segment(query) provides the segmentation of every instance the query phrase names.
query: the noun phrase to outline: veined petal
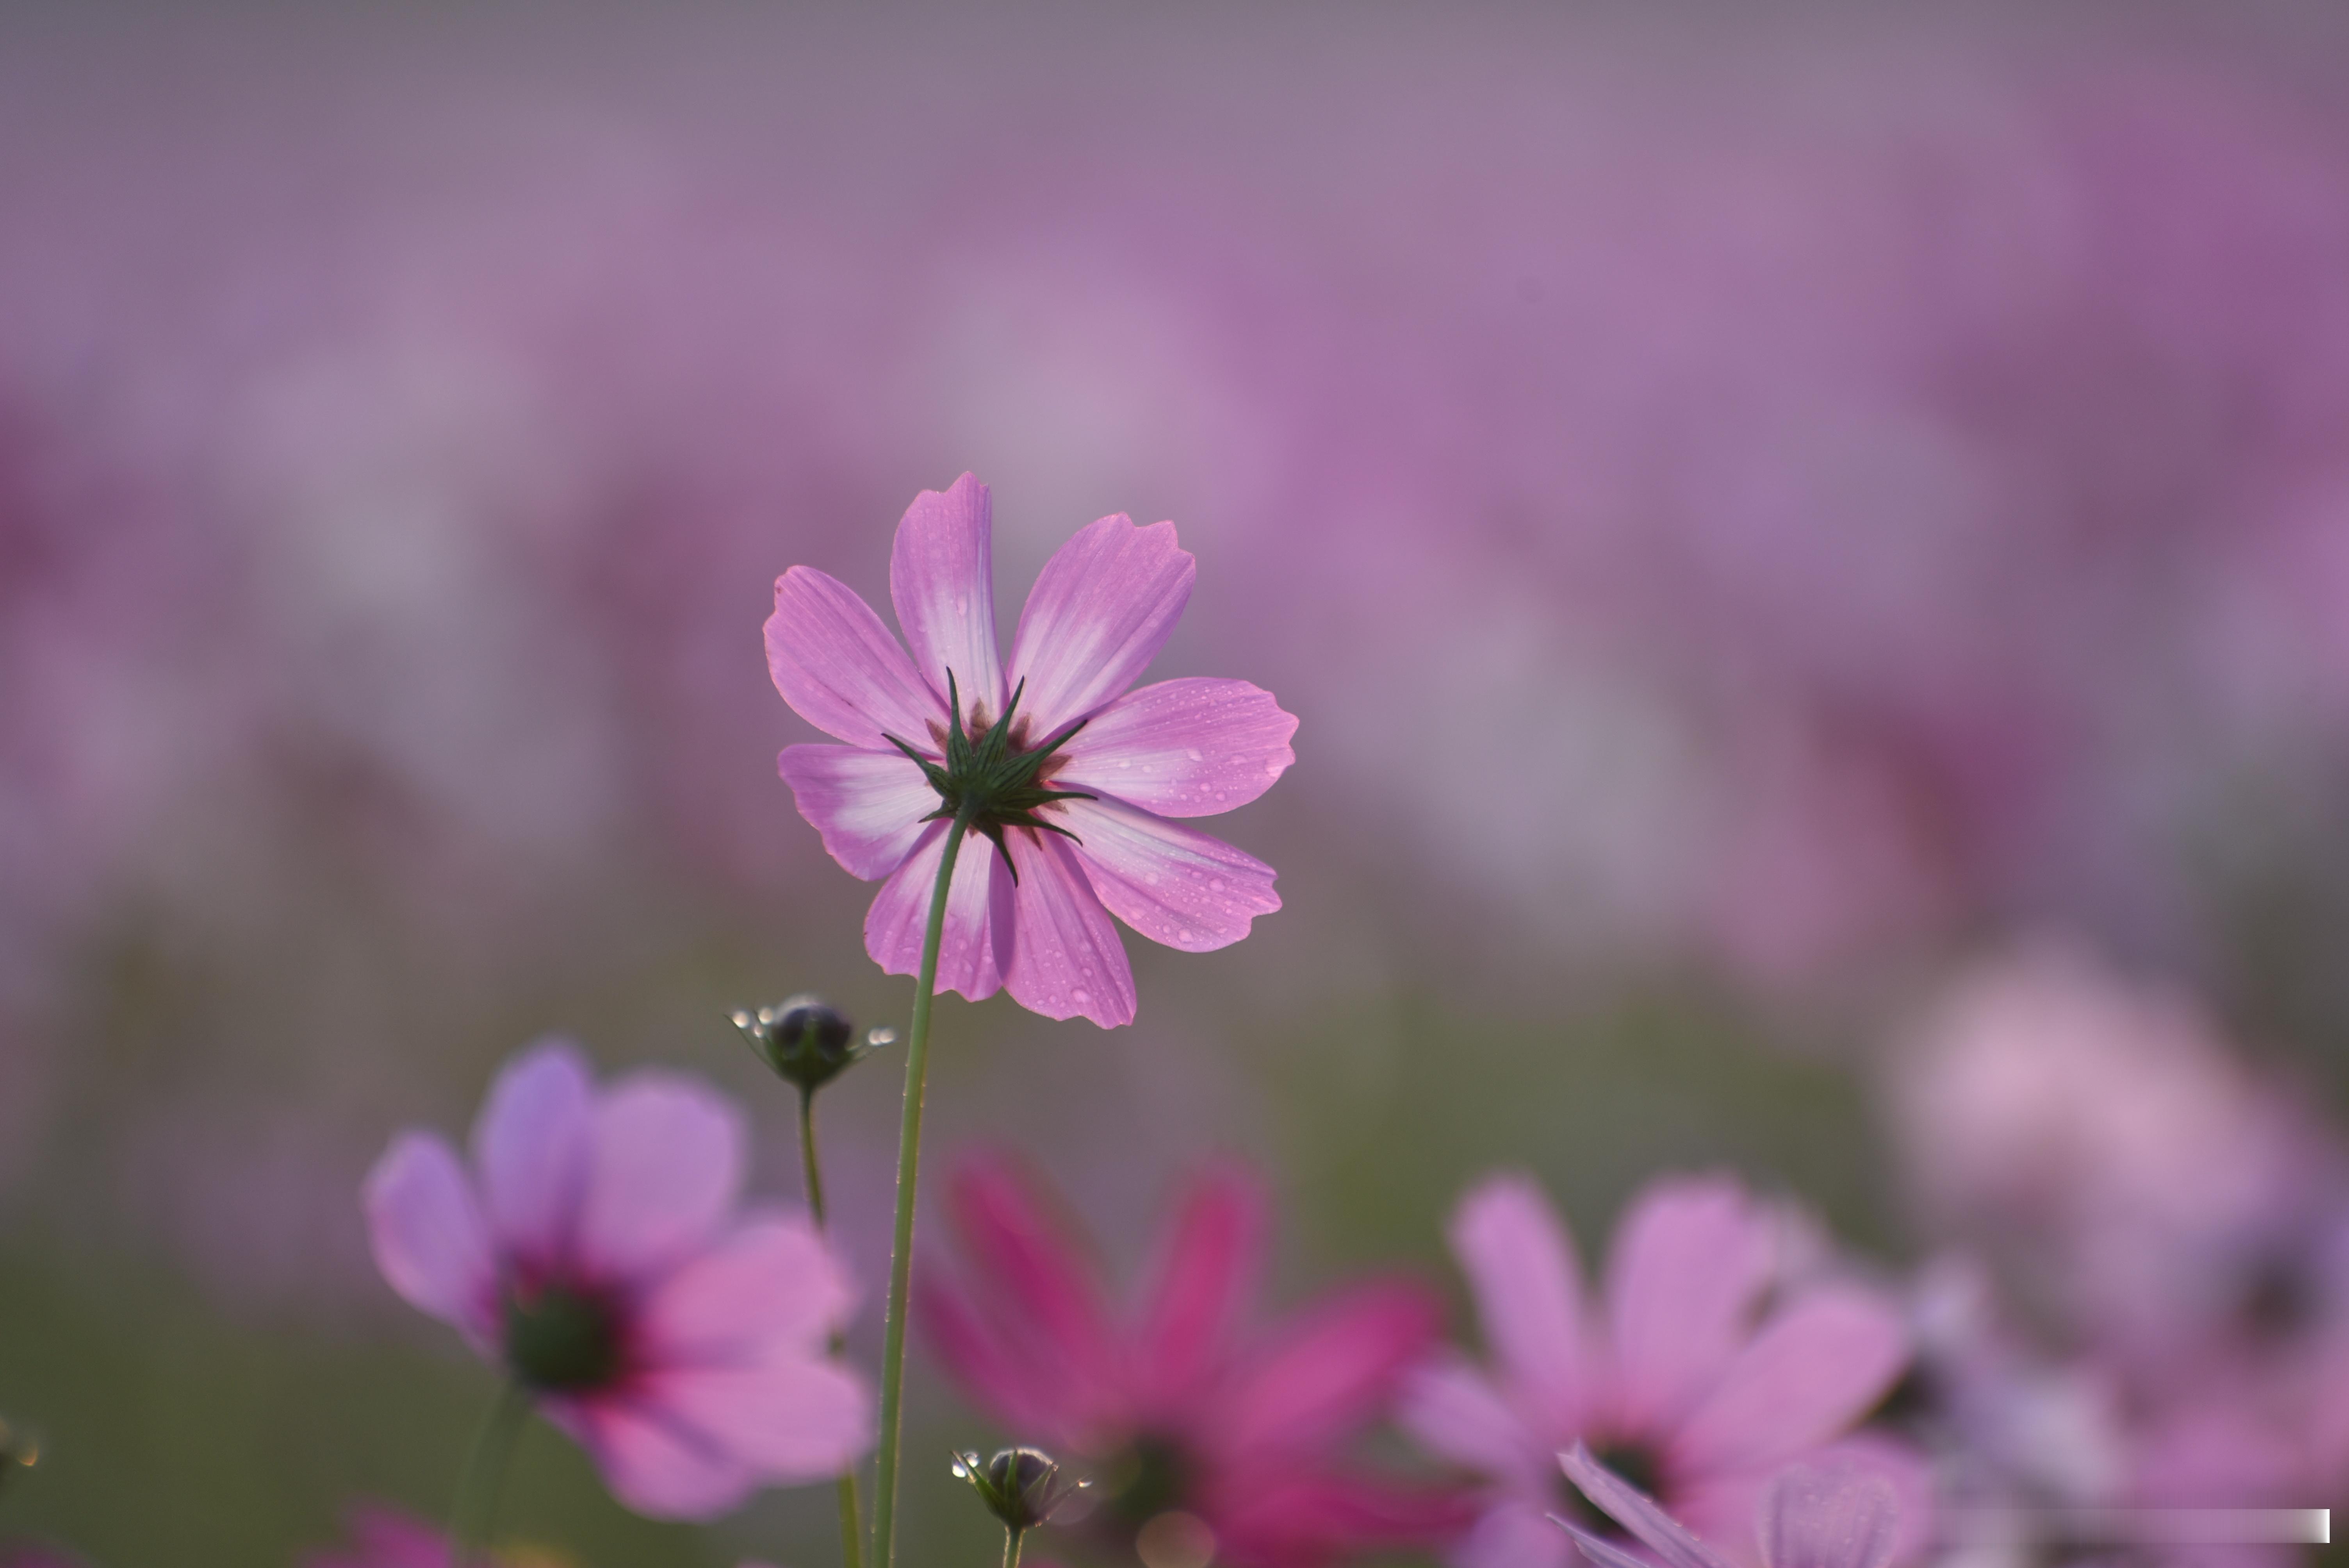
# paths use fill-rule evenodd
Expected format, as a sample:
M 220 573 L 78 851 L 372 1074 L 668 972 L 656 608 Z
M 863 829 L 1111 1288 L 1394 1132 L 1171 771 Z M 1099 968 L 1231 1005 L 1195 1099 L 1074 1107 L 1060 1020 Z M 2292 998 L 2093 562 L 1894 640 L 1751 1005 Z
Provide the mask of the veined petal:
M 1265 1457 L 1309 1451 L 1374 1417 L 1392 1399 L 1405 1374 L 1430 1351 L 1441 1328 L 1442 1310 L 1426 1292 L 1413 1285 L 1391 1283 L 1357 1286 L 1309 1309 L 1291 1321 L 1267 1353 L 1250 1368 L 1223 1410 L 1218 1439 L 1227 1453 L 1260 1462 Z
M 757 1488 L 759 1478 L 752 1468 L 710 1434 L 683 1421 L 663 1405 L 647 1401 L 607 1398 L 590 1399 L 547 1399 L 541 1406 L 551 1420 L 571 1433 L 588 1449 L 615 1496 L 630 1510 L 655 1519 L 708 1520 L 733 1510 Z
M 1545 1424 L 1547 1437 L 1557 1440 L 1578 1433 L 1588 1411 L 1592 1378 L 1582 1319 L 1582 1285 L 1570 1236 L 1537 1186 L 1526 1176 L 1501 1176 L 1486 1181 L 1463 1200 L 1447 1231 L 1451 1248 L 1469 1278 L 1487 1346 L 1505 1371 L 1523 1409 Z
M 1751 1331 L 1750 1314 L 1769 1276 L 1775 1247 L 1774 1232 L 1733 1180 L 1715 1177 L 1662 1181 L 1645 1188 L 1619 1224 L 1606 1272 L 1609 1326 L 1619 1376 L 1618 1419 L 1635 1429 L 1667 1429 L 1718 1379 Z
M 1003 951 L 1010 945 L 1013 891 L 989 840 L 970 832 L 960 849 L 951 887 L 939 954 L 936 991 L 956 991 L 973 1002 L 990 996 L 1002 985 Z M 918 976 L 929 907 L 950 822 L 931 822 L 871 905 L 864 927 L 867 953 L 886 974 Z
M 774 610 L 764 628 L 771 678 L 786 702 L 803 718 L 842 740 L 872 750 L 890 749 L 887 733 L 926 748 L 931 723 L 945 724 L 946 705 L 930 692 L 901 646 L 869 606 L 845 585 L 818 570 L 794 565 L 777 581 Z
M 1104 707 L 1061 749 L 1067 760 L 1054 771 L 1054 787 L 1087 790 L 1115 798 L 1161 816 L 1181 818 L 1216 814 L 1258 798 L 1296 759 L 1290 742 L 1299 719 L 1279 708 L 1271 694 L 1244 680 L 1187 677 L 1160 682 L 1130 692 Z
M 576 1250 L 583 1264 L 605 1277 L 626 1280 L 657 1273 L 709 1244 L 730 1215 L 745 1178 L 745 1133 L 740 1109 L 695 1079 L 653 1068 L 617 1081 L 595 1109 L 594 1157 L 580 1222 Z
M 945 491 L 923 490 L 905 513 L 894 541 L 890 573 L 892 601 L 915 664 L 943 708 L 951 671 L 967 718 L 976 706 L 991 719 L 1003 714 L 1006 696 L 994 618 L 991 555 L 991 497 L 988 489 L 967 471 Z
M 1585 1446 L 1578 1442 L 1558 1458 L 1566 1473 L 1589 1501 L 1655 1552 L 1669 1568 L 1731 1568 L 1725 1558 L 1666 1513 L 1654 1501 L 1597 1462 Z M 1581 1532 L 1575 1532 L 1578 1541 L 1586 1540 Z
M 1253 1288 L 1262 1262 L 1267 1224 L 1266 1200 L 1257 1184 L 1235 1170 L 1223 1170 L 1206 1176 L 1192 1187 L 1142 1293 L 1136 1373 L 1144 1385 L 1143 1397 L 1153 1402 L 1174 1398 L 1193 1389 L 1222 1355 Z
M 1143 935 L 1187 952 L 1212 951 L 1247 936 L 1254 917 L 1280 908 L 1273 868 L 1218 840 L 1114 800 L 1063 800 L 1068 829 L 1077 835 L 1076 856 L 1101 903 Z
M 864 1383 L 847 1368 L 811 1352 L 783 1352 L 736 1366 L 683 1367 L 654 1373 L 637 1397 L 644 1404 L 666 1411 L 677 1424 L 704 1434 L 731 1457 L 770 1481 L 802 1482 L 841 1474 L 873 1446 L 874 1420 Z
M 938 797 L 915 762 L 894 749 L 880 753 L 853 747 L 802 743 L 784 748 L 779 758 L 779 772 L 792 790 L 799 811 L 819 830 L 827 851 L 853 875 L 869 881 L 887 876 L 903 864 L 927 825 L 921 820 L 938 806 Z
M 502 1068 L 472 1129 L 472 1150 L 490 1221 L 502 1248 L 527 1266 L 544 1267 L 568 1252 L 586 1186 L 591 1152 L 594 1090 L 592 1072 L 576 1045 L 552 1037 L 521 1052 Z
M 1802 1453 L 1855 1424 L 1897 1380 L 1910 1351 L 1899 1309 L 1876 1293 L 1854 1285 L 1828 1284 L 1807 1291 L 1773 1316 L 1728 1367 L 1712 1391 L 1692 1411 L 1669 1445 L 1668 1462 L 1692 1472 L 1764 1465 Z
M 805 1219 L 765 1218 L 745 1223 L 717 1245 L 685 1263 L 663 1281 L 645 1305 L 640 1330 L 654 1357 L 661 1361 L 702 1364 L 754 1359 L 773 1345 L 814 1355 L 846 1319 L 853 1296 L 844 1274 L 824 1240 Z
M 479 1348 L 492 1343 L 497 1285 L 496 1267 L 488 1228 L 452 1149 L 438 1135 L 409 1130 L 398 1135 L 370 1172 L 364 1188 L 364 1204 L 374 1257 L 388 1284 L 412 1305 L 464 1331 Z
M 1005 836 L 1019 878 L 1012 892 L 1014 935 L 1004 983 L 1016 1001 L 1034 1013 L 1058 1019 L 1081 1016 L 1106 1028 L 1130 1023 L 1135 1016 L 1135 995 L 1131 968 L 1113 924 L 1066 839 L 1033 830 L 1014 830 Z
M 1180 547 L 1171 521 L 1139 528 L 1123 513 L 1099 520 L 1073 536 L 1044 566 L 1021 614 L 1006 676 L 1015 686 L 1025 679 L 1022 707 L 1039 738 L 1103 707 L 1136 681 L 1169 635 L 1187 601 L 1195 574 L 1195 560 Z
M 1011 1165 L 1000 1160 L 979 1158 L 966 1161 L 951 1176 L 947 1197 L 960 1247 L 971 1264 L 965 1298 L 974 1307 L 998 1356 L 1012 1367 L 1032 1401 L 1057 1411 L 1063 1421 L 1074 1427 L 1120 1392 L 1121 1377 L 1112 1326 L 1089 1262 L 1051 1219 Z
M 1764 1488 L 1759 1508 L 1759 1546 L 1765 1568 L 1887 1568 L 1898 1542 L 1899 1511 L 1894 1487 L 1888 1478 L 1854 1465 L 1804 1464 L 1784 1470 Z

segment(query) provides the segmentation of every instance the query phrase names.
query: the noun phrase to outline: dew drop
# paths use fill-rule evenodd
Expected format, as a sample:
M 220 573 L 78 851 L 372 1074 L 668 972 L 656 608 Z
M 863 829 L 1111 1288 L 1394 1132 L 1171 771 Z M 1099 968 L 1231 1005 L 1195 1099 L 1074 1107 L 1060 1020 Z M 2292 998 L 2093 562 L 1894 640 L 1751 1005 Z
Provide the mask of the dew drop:
M 1179 941 L 1187 943 L 1193 940 L 1193 933 L 1187 929 L 1182 929 L 1177 931 L 1177 937 Z
M 1225 890 L 1225 882 L 1220 878 L 1211 878 L 1207 884 L 1211 892 L 1221 892 Z
M 1091 999 L 1089 992 L 1084 986 L 1073 987 L 1071 993 L 1071 1000 L 1080 1006 L 1089 1005 Z
M 1202 752 L 1197 748 L 1194 748 L 1187 750 L 1189 759 L 1195 762 L 1203 759 Z

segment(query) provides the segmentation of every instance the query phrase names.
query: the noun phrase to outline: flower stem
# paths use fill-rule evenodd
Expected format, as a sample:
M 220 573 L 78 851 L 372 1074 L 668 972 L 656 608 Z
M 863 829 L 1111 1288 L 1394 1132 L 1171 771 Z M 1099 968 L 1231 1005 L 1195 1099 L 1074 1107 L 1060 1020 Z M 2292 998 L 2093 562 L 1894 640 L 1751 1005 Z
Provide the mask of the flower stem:
M 1020 1559 L 1020 1553 L 1024 1532 L 1007 1529 L 1007 1541 L 1003 1561 L 1003 1568 L 1018 1568 Z
M 529 1408 L 528 1397 L 518 1383 L 506 1382 L 473 1441 L 460 1477 L 450 1529 L 451 1568 L 470 1568 L 493 1532 L 498 1502 L 509 1460 Z
M 907 1042 L 906 1086 L 902 1117 L 891 1271 L 885 1332 L 876 1491 L 874 1563 L 876 1568 L 894 1568 L 895 1529 L 902 1414 L 902 1381 L 919 1152 L 930 1023 L 939 954 L 949 892 L 962 840 L 970 825 L 973 809 L 967 805 L 949 824 L 928 913 Z
M 814 1091 L 802 1086 L 799 1100 L 803 1179 L 812 1217 L 819 1231 L 828 1228 L 813 1118 Z M 862 1530 L 855 1469 L 851 1467 L 837 1479 L 836 1489 L 842 1541 L 843 1568 L 862 1568 Z M 836 1332 L 832 1337 L 831 1352 L 836 1359 L 845 1351 L 843 1336 Z

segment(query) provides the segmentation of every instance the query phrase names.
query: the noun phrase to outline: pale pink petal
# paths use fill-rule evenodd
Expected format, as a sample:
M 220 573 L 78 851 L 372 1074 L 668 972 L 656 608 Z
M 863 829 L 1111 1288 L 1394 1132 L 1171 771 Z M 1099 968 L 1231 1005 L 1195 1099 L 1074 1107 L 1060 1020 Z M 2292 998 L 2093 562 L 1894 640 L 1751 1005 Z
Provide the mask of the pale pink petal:
M 744 1178 L 744 1127 L 740 1109 L 697 1080 L 650 1069 L 617 1081 L 595 1108 L 593 1161 L 576 1242 L 581 1263 L 601 1276 L 623 1280 L 657 1273 L 709 1243 L 733 1209 Z
M 1136 1342 L 1136 1370 L 1144 1398 L 1156 1403 L 1191 1392 L 1223 1355 L 1254 1287 L 1262 1263 L 1267 1227 L 1266 1199 L 1256 1182 L 1228 1169 L 1202 1178 L 1189 1191 L 1139 1298 L 1142 1307 Z
M 1216 1418 L 1216 1440 L 1238 1462 L 1266 1463 L 1270 1457 L 1307 1452 L 1382 1412 L 1394 1398 L 1405 1375 L 1430 1353 L 1442 1328 L 1442 1307 L 1427 1292 L 1414 1285 L 1391 1283 L 1359 1286 L 1319 1303 L 1290 1321 L 1226 1399 Z
M 842 740 L 869 750 L 893 750 L 885 736 L 892 734 L 926 751 L 935 746 L 931 725 L 945 725 L 944 702 L 932 696 L 905 652 L 868 605 L 848 587 L 820 571 L 794 565 L 777 583 L 774 612 L 765 624 L 765 640 L 771 676 L 781 695 L 800 717 Z
M 1882 1476 L 1852 1465 L 1805 1464 L 1783 1471 L 1764 1490 L 1759 1506 L 1758 1536 L 1761 1556 L 1767 1568 L 1888 1568 L 1899 1534 L 1899 1509 L 1893 1486 Z
M 1187 601 L 1195 573 L 1195 559 L 1180 548 L 1171 521 L 1139 528 L 1123 514 L 1102 518 L 1077 533 L 1047 562 L 1027 601 L 1016 633 L 1007 676 L 1015 687 L 1025 679 L 1020 712 L 1030 717 L 1035 740 L 1107 705 L 1137 679 L 1169 635 Z
M 528 1267 L 543 1268 L 568 1253 L 586 1184 L 591 1155 L 594 1088 L 591 1069 L 575 1044 L 552 1037 L 521 1052 L 502 1069 L 474 1124 L 471 1144 L 490 1221 L 503 1249 Z
M 740 1505 L 760 1484 L 755 1470 L 715 1437 L 684 1422 L 665 1406 L 608 1397 L 592 1400 L 547 1399 L 540 1406 L 549 1418 L 573 1435 L 591 1453 L 614 1495 L 629 1509 L 649 1517 L 696 1521 L 714 1518 Z
M 487 1344 L 493 1329 L 498 1278 L 489 1230 L 453 1150 L 438 1135 L 410 1131 L 399 1134 L 372 1169 L 364 1187 L 364 1205 L 374 1257 L 388 1284 L 413 1306 L 465 1331 L 478 1346 Z
M 1128 693 L 1102 709 L 1060 749 L 1066 759 L 1052 774 L 1056 788 L 1094 791 L 1165 817 L 1183 818 L 1214 814 L 1244 805 L 1260 796 L 1296 760 L 1290 741 L 1299 721 L 1278 707 L 1271 694 L 1246 681 L 1188 676 L 1154 684 Z
M 967 833 L 957 857 L 941 942 L 936 990 L 957 992 L 974 1002 L 991 995 L 1002 985 L 1000 952 L 1009 943 L 1013 917 L 1011 883 L 991 842 L 981 834 Z M 950 823 L 932 823 L 877 896 L 865 917 L 867 952 L 885 974 L 918 976 L 927 915 Z
M 928 826 L 923 819 L 939 807 L 939 798 L 916 764 L 897 751 L 876 752 L 850 747 L 802 743 L 784 748 L 778 758 L 780 774 L 792 789 L 799 812 L 820 831 L 826 851 L 849 872 L 867 882 L 888 876 L 901 866 Z
M 1635 1430 L 1668 1429 L 1721 1375 L 1751 1331 L 1750 1315 L 1774 1264 L 1774 1232 L 1735 1181 L 1719 1177 L 1660 1181 L 1644 1190 L 1620 1222 L 1606 1272 L 1609 1319 L 1619 1377 L 1617 1419 Z
M 741 1366 L 688 1367 L 661 1371 L 646 1379 L 638 1397 L 645 1406 L 665 1411 L 678 1426 L 701 1433 L 767 1481 L 796 1483 L 841 1474 L 873 1446 L 874 1420 L 868 1387 L 846 1367 L 812 1354 L 784 1352 Z
M 1872 1291 L 1847 1284 L 1827 1284 L 1808 1291 L 1774 1315 L 1730 1364 L 1712 1391 L 1696 1406 L 1669 1444 L 1669 1461 L 1676 1471 L 1697 1473 L 1764 1465 L 1800 1454 L 1856 1424 L 1897 1380 L 1909 1356 L 1907 1331 L 1896 1305 Z
M 1016 1001 L 1031 1011 L 1057 1020 L 1081 1016 L 1104 1027 L 1131 1023 L 1136 1012 L 1132 972 L 1117 932 L 1065 839 L 1032 830 L 1014 830 L 1006 838 L 1019 877 L 1012 892 L 1014 939 L 1004 983 Z
M 1519 1412 L 1493 1387 L 1485 1375 L 1457 1357 L 1446 1357 L 1414 1370 L 1405 1381 L 1398 1404 L 1397 1422 L 1432 1453 L 1450 1462 L 1498 1480 L 1528 1495 L 1538 1495 L 1549 1478 L 1556 1459 L 1548 1435 L 1529 1430 Z
M 1932 1466 L 1924 1454 L 1902 1439 L 1879 1430 L 1862 1429 L 1810 1451 L 1805 1463 L 1849 1468 L 1882 1478 L 1891 1486 L 1897 1507 L 1895 1540 L 1890 1558 L 1897 1563 L 1915 1563 L 1923 1558 L 1935 1537 L 1937 1488 Z
M 1567 1537 L 1591 1568 L 1653 1568 L 1649 1562 L 1596 1535 L 1560 1516 L 1552 1515 L 1548 1522 Z
M 1119 1383 L 1120 1361 L 1111 1320 L 1091 1267 L 1035 1200 L 1027 1182 L 1002 1161 L 975 1158 L 956 1170 L 947 1193 L 961 1248 L 974 1266 L 970 1292 L 1000 1348 L 1024 1365 L 1027 1380 L 1053 1404 L 1070 1408 Z
M 1670 1517 L 1654 1501 L 1597 1462 L 1584 1445 L 1578 1442 L 1558 1458 L 1566 1473 L 1591 1503 L 1657 1553 L 1669 1568 L 1729 1568 L 1723 1555 Z
M 1578 1434 L 1587 1415 L 1592 1379 L 1582 1320 L 1582 1285 L 1570 1236 L 1537 1186 L 1526 1176 L 1502 1176 L 1488 1181 L 1463 1200 L 1447 1231 L 1452 1250 L 1469 1279 L 1487 1346 L 1502 1367 L 1515 1400 L 1557 1441 Z
M 890 573 L 892 601 L 916 665 L 943 707 L 951 670 L 967 721 L 976 707 L 990 721 L 1003 713 L 1006 696 L 994 620 L 991 552 L 991 498 L 988 489 L 967 471 L 945 491 L 922 490 L 905 514 L 895 537 Z
M 1464 1540 L 1450 1552 L 1448 1559 L 1459 1568 L 1568 1568 L 1574 1548 L 1568 1533 L 1528 1501 L 1510 1497 L 1487 1509 Z M 1653 1568 L 1650 1563 L 1636 1563 L 1633 1568 Z
M 1183 951 L 1206 952 L 1226 946 L 1247 936 L 1254 918 L 1280 908 L 1273 868 L 1216 839 L 1113 800 L 1065 800 L 1062 822 L 1078 837 L 1077 858 L 1101 903 L 1141 934 Z
M 824 1240 L 804 1218 L 764 1218 L 744 1223 L 716 1245 L 686 1262 L 662 1282 L 645 1305 L 640 1331 L 654 1358 L 662 1362 L 743 1360 L 775 1344 L 812 1354 L 845 1322 L 853 1297 L 843 1270 Z

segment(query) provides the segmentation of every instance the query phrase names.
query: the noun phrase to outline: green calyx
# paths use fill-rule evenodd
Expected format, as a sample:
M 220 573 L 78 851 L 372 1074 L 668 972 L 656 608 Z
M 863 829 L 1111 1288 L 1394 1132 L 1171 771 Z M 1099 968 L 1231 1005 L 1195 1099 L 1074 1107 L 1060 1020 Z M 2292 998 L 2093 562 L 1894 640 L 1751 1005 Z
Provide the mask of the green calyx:
M 975 739 L 968 733 L 953 672 L 948 671 L 950 720 L 939 738 L 946 756 L 943 764 L 929 759 L 901 738 L 885 733 L 885 738 L 919 767 L 942 804 L 922 820 L 952 820 L 988 837 L 1017 882 L 1018 876 L 1002 837 L 1007 828 L 1027 828 L 1055 832 L 1076 841 L 1076 834 L 1035 814 L 1049 803 L 1070 799 L 1098 799 L 1088 791 L 1050 789 L 1041 778 L 1048 766 L 1057 760 L 1056 750 L 1090 721 L 1079 718 L 1031 748 L 1020 744 L 1026 727 L 1014 722 L 1025 682 L 1016 688 L 1002 716 Z

